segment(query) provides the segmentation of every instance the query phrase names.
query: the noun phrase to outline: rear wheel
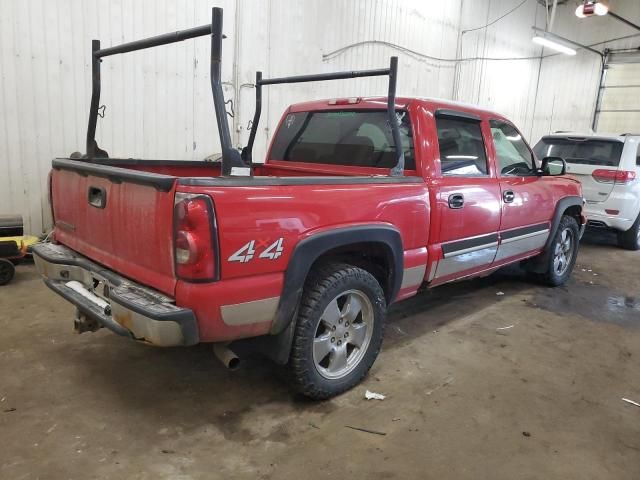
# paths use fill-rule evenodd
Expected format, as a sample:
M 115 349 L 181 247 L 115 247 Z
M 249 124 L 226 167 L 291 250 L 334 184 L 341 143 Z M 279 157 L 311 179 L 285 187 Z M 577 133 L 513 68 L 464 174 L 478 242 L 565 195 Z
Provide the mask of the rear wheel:
M 640 213 L 634 223 L 628 231 L 622 232 L 618 232 L 618 243 L 620 247 L 630 250 L 640 250 Z
M 13 264 L 8 260 L 4 259 L 0 259 L 0 286 L 8 284 L 13 278 L 15 274 L 15 268 Z
M 561 220 L 557 231 L 549 249 L 544 272 L 536 275 L 539 280 L 548 285 L 553 287 L 563 285 L 569 278 L 573 269 L 577 257 L 579 237 L 579 230 L 577 221 L 572 216 L 564 215 Z
M 314 399 L 325 399 L 346 391 L 360 382 L 375 361 L 382 343 L 386 305 L 384 294 L 377 280 L 368 272 L 360 268 L 345 264 L 331 264 L 314 271 L 306 283 L 297 319 L 292 349 L 288 366 L 296 389 L 303 394 Z

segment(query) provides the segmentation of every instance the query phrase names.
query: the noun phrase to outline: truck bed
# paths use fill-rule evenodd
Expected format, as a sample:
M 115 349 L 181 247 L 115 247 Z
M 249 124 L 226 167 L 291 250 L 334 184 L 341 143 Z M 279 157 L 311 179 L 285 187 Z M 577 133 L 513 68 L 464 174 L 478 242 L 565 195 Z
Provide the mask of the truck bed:
M 414 176 L 392 177 L 372 174 L 369 169 L 331 166 L 332 172 L 326 171 L 327 166 L 296 165 L 291 162 L 276 162 L 254 167 L 254 177 L 220 177 L 220 164 L 208 162 L 119 159 L 81 160 L 55 159 L 51 179 L 56 241 L 100 264 L 112 269 L 131 279 L 171 296 L 175 295 L 177 282 L 174 265 L 173 241 L 174 203 L 177 192 L 208 195 L 213 201 L 220 243 L 220 258 L 227 258 L 243 245 L 235 243 L 252 231 L 257 239 L 285 237 L 287 250 L 304 235 L 319 226 L 354 224 L 373 220 L 398 225 L 405 233 L 408 240 L 420 237 L 425 244 L 427 227 L 416 229 L 411 225 L 417 215 L 424 219 L 426 212 L 415 210 L 416 201 L 426 209 L 425 187 L 423 179 Z M 259 262 L 252 266 L 252 272 L 257 275 L 286 270 L 286 256 L 276 262 Z M 246 274 L 239 264 L 224 262 L 222 266 L 222 278 L 235 278 Z

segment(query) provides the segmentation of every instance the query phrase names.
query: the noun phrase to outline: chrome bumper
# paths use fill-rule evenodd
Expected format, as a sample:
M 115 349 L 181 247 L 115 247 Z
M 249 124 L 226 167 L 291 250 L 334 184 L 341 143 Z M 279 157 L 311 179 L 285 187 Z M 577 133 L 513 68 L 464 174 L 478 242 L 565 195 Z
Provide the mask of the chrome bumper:
M 195 316 L 191 310 L 178 307 L 174 304 L 172 299 L 156 291 L 135 283 L 99 265 L 61 245 L 46 243 L 34 246 L 33 253 L 35 263 L 47 286 L 77 307 L 79 313 L 118 334 L 139 341 L 159 346 L 180 346 L 193 345 L 199 342 L 198 328 Z

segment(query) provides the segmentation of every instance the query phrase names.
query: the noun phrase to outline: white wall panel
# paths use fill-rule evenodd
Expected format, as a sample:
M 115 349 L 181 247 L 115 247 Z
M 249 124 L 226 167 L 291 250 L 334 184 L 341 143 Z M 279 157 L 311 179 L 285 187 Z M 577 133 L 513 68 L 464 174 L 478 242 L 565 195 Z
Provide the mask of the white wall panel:
M 23 213 L 27 230 L 36 234 L 51 225 L 45 184 L 51 158 L 83 150 L 91 88 L 90 39 L 100 38 L 103 47 L 210 22 L 211 6 L 222 6 L 225 10 L 223 78 L 226 98 L 234 101 L 235 117 L 231 121 L 233 142 L 238 146 L 246 144 L 249 122 L 253 115 L 255 70 L 261 70 L 267 77 L 387 66 L 391 54 L 399 56 L 399 95 L 451 98 L 482 105 L 508 115 L 533 142 L 542 134 L 559 129 L 586 129 L 590 126 L 599 75 L 598 57 L 583 51 L 574 58 L 559 56 L 540 58 L 541 50 L 531 42 L 531 25 L 544 26 L 544 9 L 530 0 L 508 17 L 487 28 L 461 33 L 487 23 L 516 6 L 520 0 L 160 0 L 0 0 L 0 213 Z M 106 118 L 98 120 L 98 144 L 113 156 L 153 158 L 201 159 L 219 150 L 209 79 L 209 41 L 207 37 L 139 52 L 105 58 L 102 67 L 103 85 L 101 103 L 107 106 Z M 387 81 L 382 78 L 265 87 L 263 113 L 253 158 L 262 159 L 270 136 L 286 106 L 297 101 L 344 96 L 386 95 Z M 555 32 L 589 44 L 635 32 L 609 18 L 576 20 L 571 3 L 558 9 Z M 619 13 L 640 19 L 640 1 L 620 0 L 612 4 Z M 637 46 L 638 37 L 631 37 L 606 46 L 614 47 Z
M 535 141 L 545 134 L 557 131 L 572 131 L 589 132 L 592 125 L 601 72 L 601 58 L 596 54 L 579 48 L 576 56 L 556 55 L 546 57 L 542 64 L 531 138 Z M 570 1 L 567 5 L 559 6 L 553 31 L 558 34 L 582 44 L 592 46 L 601 51 L 607 48 L 612 49 L 637 48 L 640 43 L 640 33 L 610 16 L 579 19 L 572 13 L 576 5 Z M 640 17 L 640 3 L 636 0 L 616 0 L 610 2 L 611 8 L 621 16 L 637 21 Z M 621 40 L 605 42 L 605 40 L 626 36 Z M 552 53 L 545 49 L 545 55 Z

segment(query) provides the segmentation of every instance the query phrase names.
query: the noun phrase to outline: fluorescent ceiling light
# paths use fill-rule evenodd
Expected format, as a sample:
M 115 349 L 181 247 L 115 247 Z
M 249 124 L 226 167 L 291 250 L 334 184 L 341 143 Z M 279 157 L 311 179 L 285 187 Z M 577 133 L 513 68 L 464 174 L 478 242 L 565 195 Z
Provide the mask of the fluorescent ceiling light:
M 544 37 L 545 36 L 535 35 L 532 40 L 533 42 L 556 51 L 569 55 L 576 55 L 576 50 L 560 43 L 549 39 Z

